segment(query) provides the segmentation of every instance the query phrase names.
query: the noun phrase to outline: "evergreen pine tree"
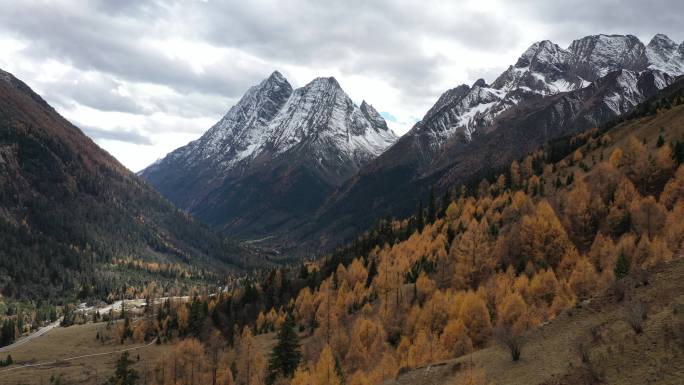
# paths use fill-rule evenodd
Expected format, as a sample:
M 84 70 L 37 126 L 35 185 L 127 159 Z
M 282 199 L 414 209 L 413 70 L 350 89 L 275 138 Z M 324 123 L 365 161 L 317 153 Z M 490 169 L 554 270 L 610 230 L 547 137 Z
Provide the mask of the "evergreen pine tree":
M 677 165 L 681 164 L 684 160 L 684 143 L 680 141 L 677 141 L 674 145 L 673 157 Z
M 435 187 L 431 188 L 429 198 L 427 212 L 427 223 L 432 223 L 435 221 L 436 217 L 436 205 L 434 192 L 434 188 Z
M 337 354 L 335 354 L 335 371 L 337 375 L 339 378 L 341 384 L 345 384 L 346 380 L 344 371 L 341 360 Z
M 15 328 L 13 320 L 8 318 L 4 320 L 2 327 L 0 330 L 0 346 L 10 345 L 15 339 Z
M 130 318 L 126 317 L 124 320 L 124 324 L 123 331 L 121 338 L 121 344 L 123 344 L 125 340 L 132 337 L 133 336 L 133 332 L 130 325 Z
M 663 134 L 660 134 L 657 139 L 657 143 L 656 144 L 658 148 L 662 147 L 665 143 L 665 141 L 662 135 Z
M 630 269 L 629 262 L 629 261 L 624 253 L 622 251 L 618 257 L 615 268 L 615 275 L 617 279 L 623 278 L 624 277 L 628 274 Z
M 371 259 L 368 265 L 368 273 L 366 281 L 366 287 L 370 287 L 371 284 L 374 278 L 378 274 L 377 265 L 375 259 Z
M 440 207 L 439 217 L 444 217 L 446 212 L 446 210 L 451 201 L 451 193 L 449 189 L 446 189 L 445 193 L 442 199 L 442 203 Z
M 568 186 L 572 184 L 574 181 L 574 173 L 570 173 L 567 177 L 566 181 L 566 185 Z
M 424 227 L 424 212 L 422 200 L 420 201 L 419 202 L 418 209 L 416 213 L 416 227 L 418 231 L 422 231 Z
M 113 376 L 108 380 L 107 384 L 112 385 L 132 385 L 136 384 L 139 377 L 137 373 L 131 366 L 134 363 L 131 359 L 130 361 L 128 352 L 124 352 L 121 356 L 117 362 L 115 372 Z
M 294 317 L 289 312 L 286 319 L 278 333 L 278 341 L 271 354 L 269 359 L 269 363 L 267 383 L 272 385 L 279 376 L 286 378 L 292 378 L 302 358 L 302 354 L 300 350 L 299 339 L 296 330 L 296 323 Z

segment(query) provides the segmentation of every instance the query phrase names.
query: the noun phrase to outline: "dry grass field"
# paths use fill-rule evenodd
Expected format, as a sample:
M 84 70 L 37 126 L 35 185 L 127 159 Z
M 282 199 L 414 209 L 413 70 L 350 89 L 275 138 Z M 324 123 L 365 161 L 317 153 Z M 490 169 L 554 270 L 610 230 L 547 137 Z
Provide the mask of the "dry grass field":
M 106 332 L 104 323 L 77 325 L 65 328 L 56 328 L 48 333 L 10 351 L 16 365 L 0 369 L 0 385 L 19 384 L 49 384 L 52 376 L 62 376 L 63 383 L 72 384 L 101 384 L 111 375 L 116 361 L 120 356 L 120 351 L 124 349 L 135 349 L 128 352 L 132 358 L 138 360 L 136 367 L 143 377 L 145 371 L 151 372 L 152 368 L 157 357 L 169 350 L 172 346 L 152 344 L 141 348 L 145 344 L 121 344 L 114 340 L 103 343 L 96 340 L 96 334 Z M 38 364 L 46 362 L 51 364 L 23 368 L 19 366 L 27 364 Z M 96 356 L 84 357 L 66 361 L 73 357 L 93 355 L 100 354 Z

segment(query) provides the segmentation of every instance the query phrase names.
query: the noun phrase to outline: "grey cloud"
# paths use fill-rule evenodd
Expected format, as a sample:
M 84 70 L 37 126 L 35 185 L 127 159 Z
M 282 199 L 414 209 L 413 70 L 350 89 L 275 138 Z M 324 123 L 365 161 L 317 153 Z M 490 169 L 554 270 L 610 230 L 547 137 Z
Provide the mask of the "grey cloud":
M 155 110 L 185 118 L 216 117 L 217 119 L 225 114 L 231 106 L 237 102 L 239 98 L 226 98 L 221 96 L 198 93 L 192 93 L 158 97 L 151 102 L 154 104 Z
M 600 1 L 592 0 L 555 1 L 524 0 L 514 3 L 518 15 L 524 14 L 533 19 L 542 21 L 556 28 L 551 29 L 553 35 L 547 38 L 567 43 L 577 38 L 590 34 L 605 33 L 634 34 L 647 43 L 655 33 L 663 33 L 680 42 L 684 39 L 684 29 L 682 29 L 682 18 L 684 14 L 684 3 L 680 0 L 629 0 L 625 1 L 615 0 Z
M 75 74 L 66 80 L 59 81 L 55 82 L 43 83 L 42 87 L 45 97 L 52 101 L 68 107 L 73 107 L 78 103 L 89 107 L 103 111 L 108 111 L 125 112 L 135 114 L 150 114 L 152 111 L 143 107 L 132 98 L 127 96 L 121 95 L 115 91 L 121 84 L 109 78 L 102 76 L 91 78 L 84 77 L 79 74 Z
M 50 56 L 69 62 L 79 68 L 110 73 L 125 80 L 169 85 L 181 92 L 204 92 L 234 98 L 273 69 L 271 65 L 240 62 L 216 63 L 197 75 L 184 63 L 172 60 L 157 49 L 139 43 L 138 36 L 173 35 L 191 26 L 196 39 L 204 39 L 219 47 L 237 48 L 267 62 L 276 62 L 324 68 L 337 65 L 343 73 L 381 77 L 410 98 L 421 98 L 438 92 L 432 88 L 439 81 L 441 56 L 427 55 L 421 47 L 421 36 L 435 36 L 457 41 L 463 45 L 480 49 L 496 49 L 511 43 L 517 31 L 504 31 L 496 27 L 499 21 L 485 13 L 476 11 L 450 15 L 437 12 L 434 4 L 406 3 L 399 5 L 390 1 L 367 2 L 358 0 L 342 2 L 301 0 L 288 3 L 262 1 L 246 2 L 180 2 L 170 6 L 163 6 L 156 3 L 102 1 L 90 8 L 81 5 L 20 2 L 10 7 L 0 15 L 3 27 L 30 40 L 29 52 L 37 60 Z M 439 17 L 439 23 L 429 19 Z
M 494 67 L 486 67 L 472 68 L 468 68 L 467 72 L 470 79 L 477 79 L 481 78 L 485 80 L 489 84 L 493 83 L 499 75 L 506 70 L 507 66 L 498 66 Z
M 155 30 L 154 19 L 146 19 L 144 13 L 139 20 L 127 16 L 119 18 L 104 14 L 84 12 L 82 5 L 47 4 L 35 5 L 29 1 L 6 7 L 0 15 L 0 28 L 30 40 L 27 52 L 37 60 L 44 60 L 47 56 L 68 62 L 81 69 L 106 72 L 130 81 L 154 83 L 171 86 L 182 92 L 197 91 L 231 96 L 235 96 L 244 91 L 257 78 L 270 71 L 271 67 L 255 68 L 253 63 L 218 63 L 208 68 L 201 74 L 196 73 L 185 63 L 169 59 L 165 53 L 154 47 L 145 46 L 138 38 L 153 33 L 164 33 Z
M 501 20 L 482 11 L 463 11 L 457 14 L 439 13 L 434 2 L 407 2 L 377 1 L 371 2 L 358 0 L 341 2 L 302 0 L 288 7 L 264 7 L 262 2 L 243 3 L 239 6 L 229 3 L 204 3 L 196 7 L 202 9 L 206 37 L 218 45 L 235 46 L 271 60 L 282 60 L 321 67 L 336 65 L 345 73 L 371 75 L 388 81 L 409 98 L 419 98 L 435 94 L 434 84 L 439 83 L 440 66 L 445 61 L 441 55 L 427 55 L 421 46 L 424 37 L 447 39 L 467 47 L 482 50 L 493 50 L 510 45 L 518 35 L 518 30 L 499 28 Z
M 95 140 L 110 140 L 130 143 L 142 145 L 151 145 L 154 143 L 147 137 L 134 130 L 119 128 L 108 130 L 90 126 L 80 126 L 84 133 Z
M 96 73 L 94 80 L 81 80 L 77 83 L 40 83 L 48 99 L 67 106 L 79 104 L 105 111 L 118 111 L 141 115 L 162 112 L 183 118 L 222 115 L 251 86 L 280 66 L 301 67 L 316 71 L 333 69 L 345 75 L 360 75 L 381 80 L 399 90 L 401 99 L 407 107 L 428 106 L 444 91 L 445 67 L 457 60 L 467 63 L 468 57 L 454 58 L 452 52 L 428 52 L 424 42 L 447 41 L 470 52 L 505 52 L 520 45 L 520 38 L 532 24 L 549 33 L 535 40 L 550 39 L 562 45 L 587 34 L 602 33 L 632 33 L 646 40 L 659 31 L 679 41 L 684 38 L 681 26 L 684 4 L 681 0 L 630 0 L 502 1 L 498 8 L 504 12 L 491 12 L 473 5 L 451 8 L 456 3 L 433 0 L 325 1 L 321 0 L 187 1 L 170 2 L 125 0 L 119 1 L 99 0 L 88 2 L 22 0 L 0 0 L 0 34 L 21 39 L 28 44 L 22 53 L 37 63 L 51 59 L 74 66 L 78 70 L 69 78 L 80 79 L 83 73 Z M 218 60 L 197 73 L 186 61 L 174 60 L 172 56 L 189 56 L 184 52 L 165 52 L 148 41 L 175 37 L 201 42 L 236 53 L 227 60 Z M 164 85 L 175 91 L 174 95 L 155 95 L 139 100 L 113 92 L 120 83 Z M 488 68 L 466 68 L 471 81 L 481 76 L 491 83 L 510 63 L 492 63 Z M 93 128 L 92 134 L 145 143 L 145 137 L 135 132 L 99 132 Z M 454 86 L 470 79 L 447 79 Z M 149 128 L 168 132 L 176 126 Z M 370 100 L 382 109 L 383 100 Z

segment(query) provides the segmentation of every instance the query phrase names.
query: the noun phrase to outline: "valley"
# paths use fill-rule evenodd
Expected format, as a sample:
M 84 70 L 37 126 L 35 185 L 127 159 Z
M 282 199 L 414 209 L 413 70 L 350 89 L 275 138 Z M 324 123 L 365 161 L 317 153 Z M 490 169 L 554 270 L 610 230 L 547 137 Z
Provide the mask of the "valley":
M 214 2 L 94 2 L 75 6 L 61 1 L 0 6 L 0 47 L 9 59 L 1 57 L 0 102 L 0 385 L 619 385 L 684 384 L 684 123 L 684 41 L 672 24 L 679 8 L 671 4 L 657 21 L 666 33 L 654 33 L 653 21 L 625 22 L 658 9 L 614 9 L 604 29 L 564 18 L 583 7 L 558 11 L 561 18 L 543 28 L 532 20 L 554 20 L 554 12 L 532 13 L 542 5 L 497 4 L 484 13 L 481 4 L 383 4 L 382 8 L 341 18 L 346 11 L 369 7 L 353 3 L 272 7 Z M 528 8 L 519 22 L 508 16 L 516 8 Z M 426 29 L 443 36 L 435 39 L 420 34 Z M 316 10 L 293 17 L 293 10 Z M 598 15 L 599 1 L 587 12 Z M 525 28 L 504 30 L 511 23 Z

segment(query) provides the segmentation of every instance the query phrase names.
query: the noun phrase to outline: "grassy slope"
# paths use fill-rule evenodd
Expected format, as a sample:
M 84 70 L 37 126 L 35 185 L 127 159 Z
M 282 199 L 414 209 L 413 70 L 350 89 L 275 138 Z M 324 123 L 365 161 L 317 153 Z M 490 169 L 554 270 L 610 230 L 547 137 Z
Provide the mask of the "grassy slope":
M 117 341 L 110 341 L 103 344 L 95 340 L 97 333 L 105 332 L 105 323 L 96 323 L 55 329 L 46 335 L 38 338 L 9 352 L 16 364 L 31 364 L 50 361 L 58 361 L 57 364 L 31 368 L 24 368 L 0 373 L 0 385 L 19 384 L 48 384 L 51 376 L 61 375 L 64 383 L 93 384 L 101 384 L 110 376 L 113 371 L 116 361 L 121 355 L 117 353 L 86 358 L 59 363 L 60 359 L 84 355 L 116 351 L 144 345 L 133 343 L 121 344 Z M 147 368 L 151 373 L 155 360 L 172 349 L 172 345 L 158 345 L 154 344 L 148 347 L 130 352 L 131 357 L 135 359 L 140 355 L 140 360 L 134 367 L 142 373 Z
M 496 345 L 456 359 L 439 363 L 430 367 L 420 368 L 401 375 L 396 381 L 389 381 L 384 385 L 401 384 L 445 385 L 461 383 L 470 373 L 468 368 L 470 364 L 483 369 L 489 382 L 499 385 L 530 384 L 563 385 L 590 383 L 575 347 L 578 339 L 589 341 L 592 360 L 605 372 L 605 384 L 681 384 L 684 367 L 684 341 L 669 341 L 666 336 L 665 328 L 676 316 L 684 321 L 684 314 L 675 314 L 674 309 L 684 303 L 684 256 L 674 261 L 657 267 L 649 271 L 649 285 L 638 285 L 634 277 L 626 277 L 627 291 L 626 300 L 618 302 L 614 296 L 609 293 L 567 311 L 551 322 L 527 334 L 520 362 L 512 362 L 508 353 Z M 649 316 L 644 325 L 644 334 L 636 335 L 625 320 L 625 313 L 632 300 L 641 300 L 649 307 Z M 597 330 L 598 337 L 593 341 L 591 329 Z
M 58 360 L 76 356 L 118 351 L 147 345 L 136 343 L 121 344 L 116 340 L 101 343 L 96 340 L 97 332 L 107 335 L 106 323 L 90 323 L 66 328 L 57 328 L 45 335 L 15 349 L 10 352 L 16 365 L 38 363 L 57 360 L 57 364 L 31 368 L 16 369 L 6 372 L 1 371 L 7 368 L 0 368 L 0 385 L 31 384 L 48 384 L 51 376 L 61 375 L 65 384 L 102 384 L 113 372 L 119 353 L 78 359 L 71 361 L 58 362 Z M 138 354 L 141 359 L 133 365 L 140 375 L 140 383 L 144 383 L 145 372 L 150 376 L 158 359 L 166 354 L 170 354 L 174 347 L 174 343 L 159 345 L 155 344 L 129 352 L 132 359 L 137 360 Z M 267 333 L 255 337 L 256 346 L 267 358 L 275 343 L 275 333 Z M 5 360 L 5 352 L 0 357 Z

